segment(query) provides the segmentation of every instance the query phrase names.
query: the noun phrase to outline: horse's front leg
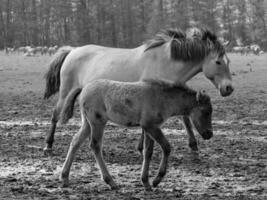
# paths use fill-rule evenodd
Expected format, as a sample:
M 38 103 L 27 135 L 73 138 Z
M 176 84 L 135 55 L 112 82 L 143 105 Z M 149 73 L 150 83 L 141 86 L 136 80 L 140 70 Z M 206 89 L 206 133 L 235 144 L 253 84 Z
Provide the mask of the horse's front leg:
M 162 154 L 163 154 L 157 176 L 156 177 L 153 181 L 153 186 L 156 187 L 161 181 L 165 175 L 167 170 L 168 161 L 168 157 L 169 157 L 171 151 L 171 147 L 168 141 L 163 134 L 160 128 L 156 127 L 147 127 L 149 128 L 145 128 L 145 130 L 149 135 L 152 138 L 158 143 L 163 151 Z
M 144 187 L 146 191 L 152 191 L 151 186 L 149 182 L 149 166 L 153 152 L 154 144 L 153 138 L 152 140 L 149 135 L 145 134 L 144 135 L 144 148 L 143 157 L 142 172 L 141 179 Z
M 102 178 L 109 186 L 110 184 L 111 189 L 117 189 L 118 187 L 113 180 L 107 168 L 104 159 L 103 161 L 102 148 L 102 140 L 104 129 L 105 124 L 93 124 L 93 123 L 91 124 L 92 130 L 92 134 L 90 144 L 91 149 L 93 150 L 94 156 L 99 167 L 101 171 Z
M 190 148 L 193 152 L 197 152 L 198 150 L 197 142 L 195 137 L 194 134 L 192 127 L 191 122 L 188 116 L 184 116 L 182 117 L 184 126 L 189 137 L 189 146 Z

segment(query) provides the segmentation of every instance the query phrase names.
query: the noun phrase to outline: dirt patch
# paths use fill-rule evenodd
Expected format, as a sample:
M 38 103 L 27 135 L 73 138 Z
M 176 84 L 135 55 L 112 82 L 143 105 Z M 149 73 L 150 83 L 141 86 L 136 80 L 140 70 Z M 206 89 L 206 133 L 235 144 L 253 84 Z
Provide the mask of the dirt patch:
M 190 154 L 187 146 L 188 138 L 178 118 L 172 118 L 162 127 L 172 146 L 172 151 L 167 175 L 161 184 L 152 192 L 144 192 L 140 179 L 142 159 L 136 150 L 141 131 L 139 128 L 130 129 L 110 124 L 106 127 L 104 141 L 104 157 L 111 173 L 121 188 L 116 191 L 111 191 L 101 178 L 87 140 L 78 152 L 71 171 L 69 188 L 62 188 L 58 178 L 73 134 L 79 129 L 79 113 L 77 108 L 74 117 L 67 126 L 59 126 L 56 133 L 53 157 L 45 157 L 42 150 L 46 134 L 49 129 L 51 111 L 56 102 L 56 97 L 44 102 L 42 98 L 44 83 L 42 77 L 49 62 L 50 57 L 37 57 L 25 58 L 19 55 L 6 56 L 0 53 L 1 94 L 0 99 L 0 199 L 178 199 L 267 199 L 267 125 L 266 121 L 267 111 L 267 89 L 266 66 L 267 60 L 266 55 L 245 57 L 230 55 L 234 75 L 235 92 L 231 97 L 221 98 L 213 86 L 200 75 L 189 82 L 195 88 L 205 88 L 211 96 L 214 107 L 214 137 L 208 141 L 204 141 L 197 136 L 200 152 L 198 156 Z M 152 179 L 156 174 L 161 156 L 161 152 L 158 144 L 155 149 L 150 169 Z M 247 70 L 249 73 L 241 73 L 240 70 Z

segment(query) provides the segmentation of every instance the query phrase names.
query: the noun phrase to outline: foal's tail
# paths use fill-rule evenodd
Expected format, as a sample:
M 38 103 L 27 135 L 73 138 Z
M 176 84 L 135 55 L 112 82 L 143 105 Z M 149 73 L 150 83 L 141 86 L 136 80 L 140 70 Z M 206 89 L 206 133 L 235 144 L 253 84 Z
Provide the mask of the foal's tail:
M 61 47 L 58 52 L 52 61 L 51 61 L 49 69 L 45 75 L 46 82 L 46 86 L 44 95 L 44 99 L 48 99 L 49 97 L 53 95 L 59 91 L 60 83 L 60 71 L 63 63 L 68 54 L 70 53 L 73 48 L 67 47 L 69 48 L 67 48 Z
M 73 113 L 75 101 L 78 95 L 81 93 L 82 89 L 83 88 L 76 88 L 72 90 L 71 91 L 68 95 L 64 103 L 60 116 L 60 120 L 62 124 L 66 124 L 68 121 L 73 115 Z

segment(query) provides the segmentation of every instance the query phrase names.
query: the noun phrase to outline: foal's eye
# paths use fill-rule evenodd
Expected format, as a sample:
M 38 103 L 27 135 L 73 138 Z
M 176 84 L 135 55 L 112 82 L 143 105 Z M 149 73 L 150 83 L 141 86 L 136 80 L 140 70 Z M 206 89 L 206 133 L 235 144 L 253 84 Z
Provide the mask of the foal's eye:
M 221 65 L 221 62 L 220 61 L 216 61 L 217 66 L 218 65 Z

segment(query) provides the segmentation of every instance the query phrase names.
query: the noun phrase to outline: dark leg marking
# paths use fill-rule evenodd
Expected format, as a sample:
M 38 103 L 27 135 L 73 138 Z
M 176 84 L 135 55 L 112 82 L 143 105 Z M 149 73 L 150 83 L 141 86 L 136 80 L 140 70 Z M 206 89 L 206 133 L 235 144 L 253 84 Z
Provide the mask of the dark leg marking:
M 96 119 L 101 120 L 102 119 L 102 115 L 100 113 L 96 112 L 95 111 L 95 115 Z
M 130 100 L 126 98 L 125 100 L 125 104 L 130 107 L 134 106 L 133 105 L 133 102 Z

